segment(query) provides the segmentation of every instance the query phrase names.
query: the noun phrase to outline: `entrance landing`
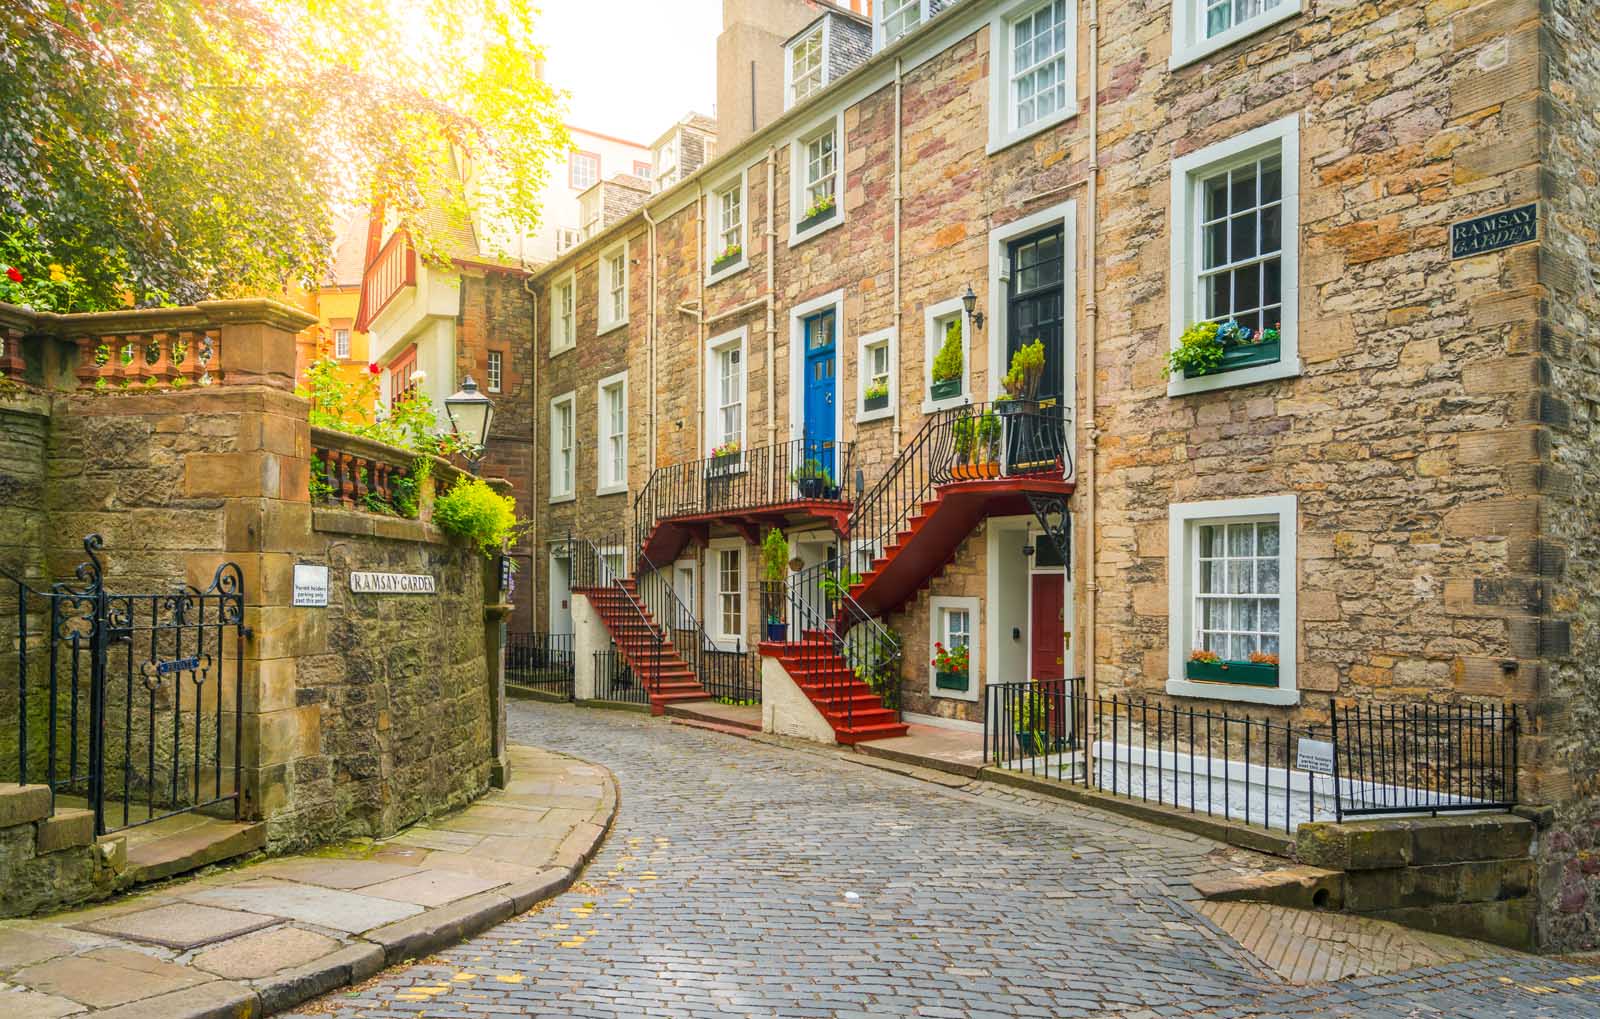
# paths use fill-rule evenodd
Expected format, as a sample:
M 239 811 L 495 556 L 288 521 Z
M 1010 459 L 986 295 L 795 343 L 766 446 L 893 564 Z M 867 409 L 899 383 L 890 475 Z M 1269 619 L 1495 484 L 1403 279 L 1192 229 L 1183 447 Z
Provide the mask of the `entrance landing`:
M 127 820 L 134 826 L 113 832 L 100 841 L 126 839 L 127 869 L 123 877 L 132 885 L 145 884 L 190 872 L 209 865 L 242 857 L 261 849 L 265 845 L 266 827 L 263 823 L 244 823 L 216 818 L 197 812 L 188 812 L 143 823 L 147 808 L 142 803 L 128 805 Z M 122 801 L 107 801 L 105 815 L 108 826 L 123 824 L 124 813 Z M 88 808 L 88 802 L 81 797 L 57 796 L 57 808 Z M 230 814 L 232 805 L 224 805 Z
M 858 744 L 855 749 L 864 754 L 976 779 L 983 765 L 983 739 L 980 733 L 923 724 L 909 724 L 907 735 Z

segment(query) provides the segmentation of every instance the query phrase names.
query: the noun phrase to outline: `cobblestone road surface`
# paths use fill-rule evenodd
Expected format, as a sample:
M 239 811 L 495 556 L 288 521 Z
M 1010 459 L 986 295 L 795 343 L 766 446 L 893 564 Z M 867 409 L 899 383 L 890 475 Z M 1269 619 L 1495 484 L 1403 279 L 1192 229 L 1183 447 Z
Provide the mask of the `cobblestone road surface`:
M 535 913 L 515 919 L 433 959 L 394 969 L 355 993 L 338 992 L 301 1012 L 353 1017 L 548 1017 L 722 1016 L 845 1017 L 1298 1016 L 1429 1017 L 1600 1016 L 1600 973 L 1554 961 L 1511 955 L 1334 984 L 1288 987 L 1193 910 L 1189 880 L 1216 845 L 1069 805 L 1041 805 L 983 785 L 977 793 L 946 789 L 815 753 L 784 749 L 623 713 L 519 703 L 510 715 L 513 740 L 570 753 L 611 767 L 620 782 L 622 807 L 616 826 L 581 884 Z

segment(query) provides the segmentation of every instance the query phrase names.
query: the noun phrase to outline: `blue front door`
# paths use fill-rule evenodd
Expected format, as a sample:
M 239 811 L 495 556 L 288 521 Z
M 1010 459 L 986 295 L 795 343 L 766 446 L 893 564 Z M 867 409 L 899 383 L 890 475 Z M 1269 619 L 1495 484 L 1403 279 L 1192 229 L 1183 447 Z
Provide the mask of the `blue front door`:
M 805 351 L 804 369 L 805 373 L 803 434 L 803 458 L 819 461 L 831 480 L 831 485 L 836 485 L 834 447 L 836 437 L 836 325 L 834 312 L 830 310 L 804 319 Z

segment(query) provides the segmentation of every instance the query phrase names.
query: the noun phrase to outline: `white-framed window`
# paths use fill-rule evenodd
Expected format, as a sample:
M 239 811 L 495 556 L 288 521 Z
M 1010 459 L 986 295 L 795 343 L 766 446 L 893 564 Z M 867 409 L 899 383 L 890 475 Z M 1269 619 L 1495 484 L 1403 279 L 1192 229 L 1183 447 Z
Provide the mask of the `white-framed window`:
M 628 324 L 628 280 L 629 272 L 626 241 L 601 253 L 599 275 L 599 309 L 597 334 Z
M 679 153 L 679 135 L 675 133 L 653 153 L 654 167 L 654 178 L 660 189 L 665 189 L 678 179 Z
M 1173 0 L 1173 29 L 1172 52 L 1168 65 L 1172 68 L 1182 67 L 1300 13 L 1304 0 Z
M 785 68 L 786 82 L 785 109 L 792 107 L 823 87 L 828 81 L 827 52 L 831 31 L 829 18 L 824 17 L 819 23 L 789 44 Z
M 1169 509 L 1169 694 L 1283 705 L 1299 703 L 1296 675 L 1297 499 L 1296 495 L 1174 504 Z M 1216 662 L 1191 662 L 1196 650 L 1216 655 Z
M 342 360 L 348 360 L 351 355 L 350 328 L 335 328 L 333 332 L 333 345 L 335 358 Z
M 565 253 L 578 245 L 583 238 L 583 232 L 580 228 L 560 227 L 556 229 L 556 250 L 557 254 Z
M 741 330 L 711 338 L 707 344 L 706 456 L 711 456 L 713 451 L 733 443 L 741 450 L 745 447 L 746 400 L 746 360 L 747 330 Z
M 707 621 L 708 634 L 722 650 L 733 650 L 742 646 L 745 636 L 745 549 L 741 538 L 712 539 L 708 546 Z
M 569 186 L 580 191 L 586 190 L 598 182 L 600 175 L 600 157 L 597 153 L 575 150 L 569 155 Z
M 790 244 L 796 244 L 843 222 L 843 114 L 836 114 L 799 136 L 792 142 Z
M 971 324 L 965 316 L 963 301 L 959 298 L 954 298 L 941 302 L 925 305 L 924 373 L 924 400 L 923 409 L 926 413 L 971 402 Z M 948 392 L 948 382 L 934 379 L 935 365 L 941 351 L 952 334 L 953 329 L 961 351 L 961 361 L 958 385 L 953 392 Z
M 1300 371 L 1297 330 L 1299 213 L 1299 119 L 1293 115 L 1205 148 L 1173 162 L 1171 197 L 1171 345 L 1175 350 L 1184 331 L 1197 322 L 1234 322 L 1250 330 L 1250 342 L 1229 347 L 1220 370 L 1190 379 L 1174 372 L 1167 389 L 1173 396 L 1298 375 Z
M 1077 62 L 1076 4 L 1067 0 L 1025 0 L 999 10 L 990 23 L 991 67 L 996 87 L 992 89 L 988 151 L 992 153 L 1072 117 L 1077 113 L 1076 75 Z
M 654 170 L 652 165 L 649 161 L 633 160 L 633 175 L 646 180 L 652 180 L 654 176 Z
M 569 272 L 554 283 L 550 290 L 550 352 L 552 356 L 572 349 L 575 345 L 575 304 L 576 286 L 575 273 Z
M 575 407 L 575 392 L 569 392 L 550 400 L 550 502 L 569 500 L 575 498 L 575 474 L 577 449 Z
M 597 433 L 599 437 L 598 476 L 597 494 L 611 494 L 627 491 L 627 372 L 622 372 L 603 379 L 597 384 Z
M 933 697 L 973 701 L 979 700 L 981 666 L 980 639 L 980 599 L 976 597 L 933 596 L 929 600 L 929 659 L 928 672 L 929 692 Z M 964 647 L 968 653 L 968 669 L 965 679 L 965 688 L 959 688 L 948 675 L 943 686 L 939 684 L 938 670 L 933 663 L 936 642 L 948 650 Z
M 504 353 L 497 350 L 491 350 L 487 352 L 486 369 L 486 388 L 489 393 L 500 393 L 503 385 L 504 369 Z
M 738 272 L 748 264 L 745 223 L 747 190 L 745 174 L 741 173 L 738 177 L 712 193 L 709 212 L 711 227 L 709 240 L 710 248 L 707 254 L 708 280 L 715 281 Z
M 602 228 L 602 197 L 600 189 L 592 189 L 583 194 L 580 199 L 581 236 L 585 238 L 592 237 Z
M 875 21 L 875 50 L 881 50 L 926 21 L 930 14 L 929 0 L 879 0 Z
M 857 375 L 858 387 L 858 407 L 856 419 L 858 423 L 893 417 L 898 395 L 896 363 L 897 358 L 895 330 L 891 328 L 863 335 L 858 340 L 859 355 Z

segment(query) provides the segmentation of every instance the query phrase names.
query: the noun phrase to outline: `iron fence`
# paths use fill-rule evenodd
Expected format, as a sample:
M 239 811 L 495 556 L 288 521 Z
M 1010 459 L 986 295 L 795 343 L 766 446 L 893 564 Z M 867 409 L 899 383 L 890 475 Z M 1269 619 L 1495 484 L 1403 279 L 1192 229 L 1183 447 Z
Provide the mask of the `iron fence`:
M 571 700 L 574 694 L 575 665 L 574 638 L 572 634 L 554 634 L 534 632 L 508 632 L 505 645 L 506 677 L 508 683 Z
M 624 655 L 614 647 L 608 650 L 593 652 L 596 685 L 595 692 L 596 700 L 649 706 L 650 701 L 649 694 L 644 684 L 639 681 Z
M 1518 720 L 1514 709 L 1465 705 L 1372 706 L 1330 704 L 1330 724 L 1313 725 L 1125 697 L 1088 697 L 1081 678 L 994 684 L 986 688 L 984 759 L 1005 769 L 1090 787 L 1106 793 L 1292 833 L 1301 823 L 1365 815 L 1503 809 L 1515 803 Z
M 700 681 L 715 702 L 732 705 L 760 705 L 762 698 L 761 667 L 759 655 L 747 649 L 733 650 L 710 649 L 701 656 Z

